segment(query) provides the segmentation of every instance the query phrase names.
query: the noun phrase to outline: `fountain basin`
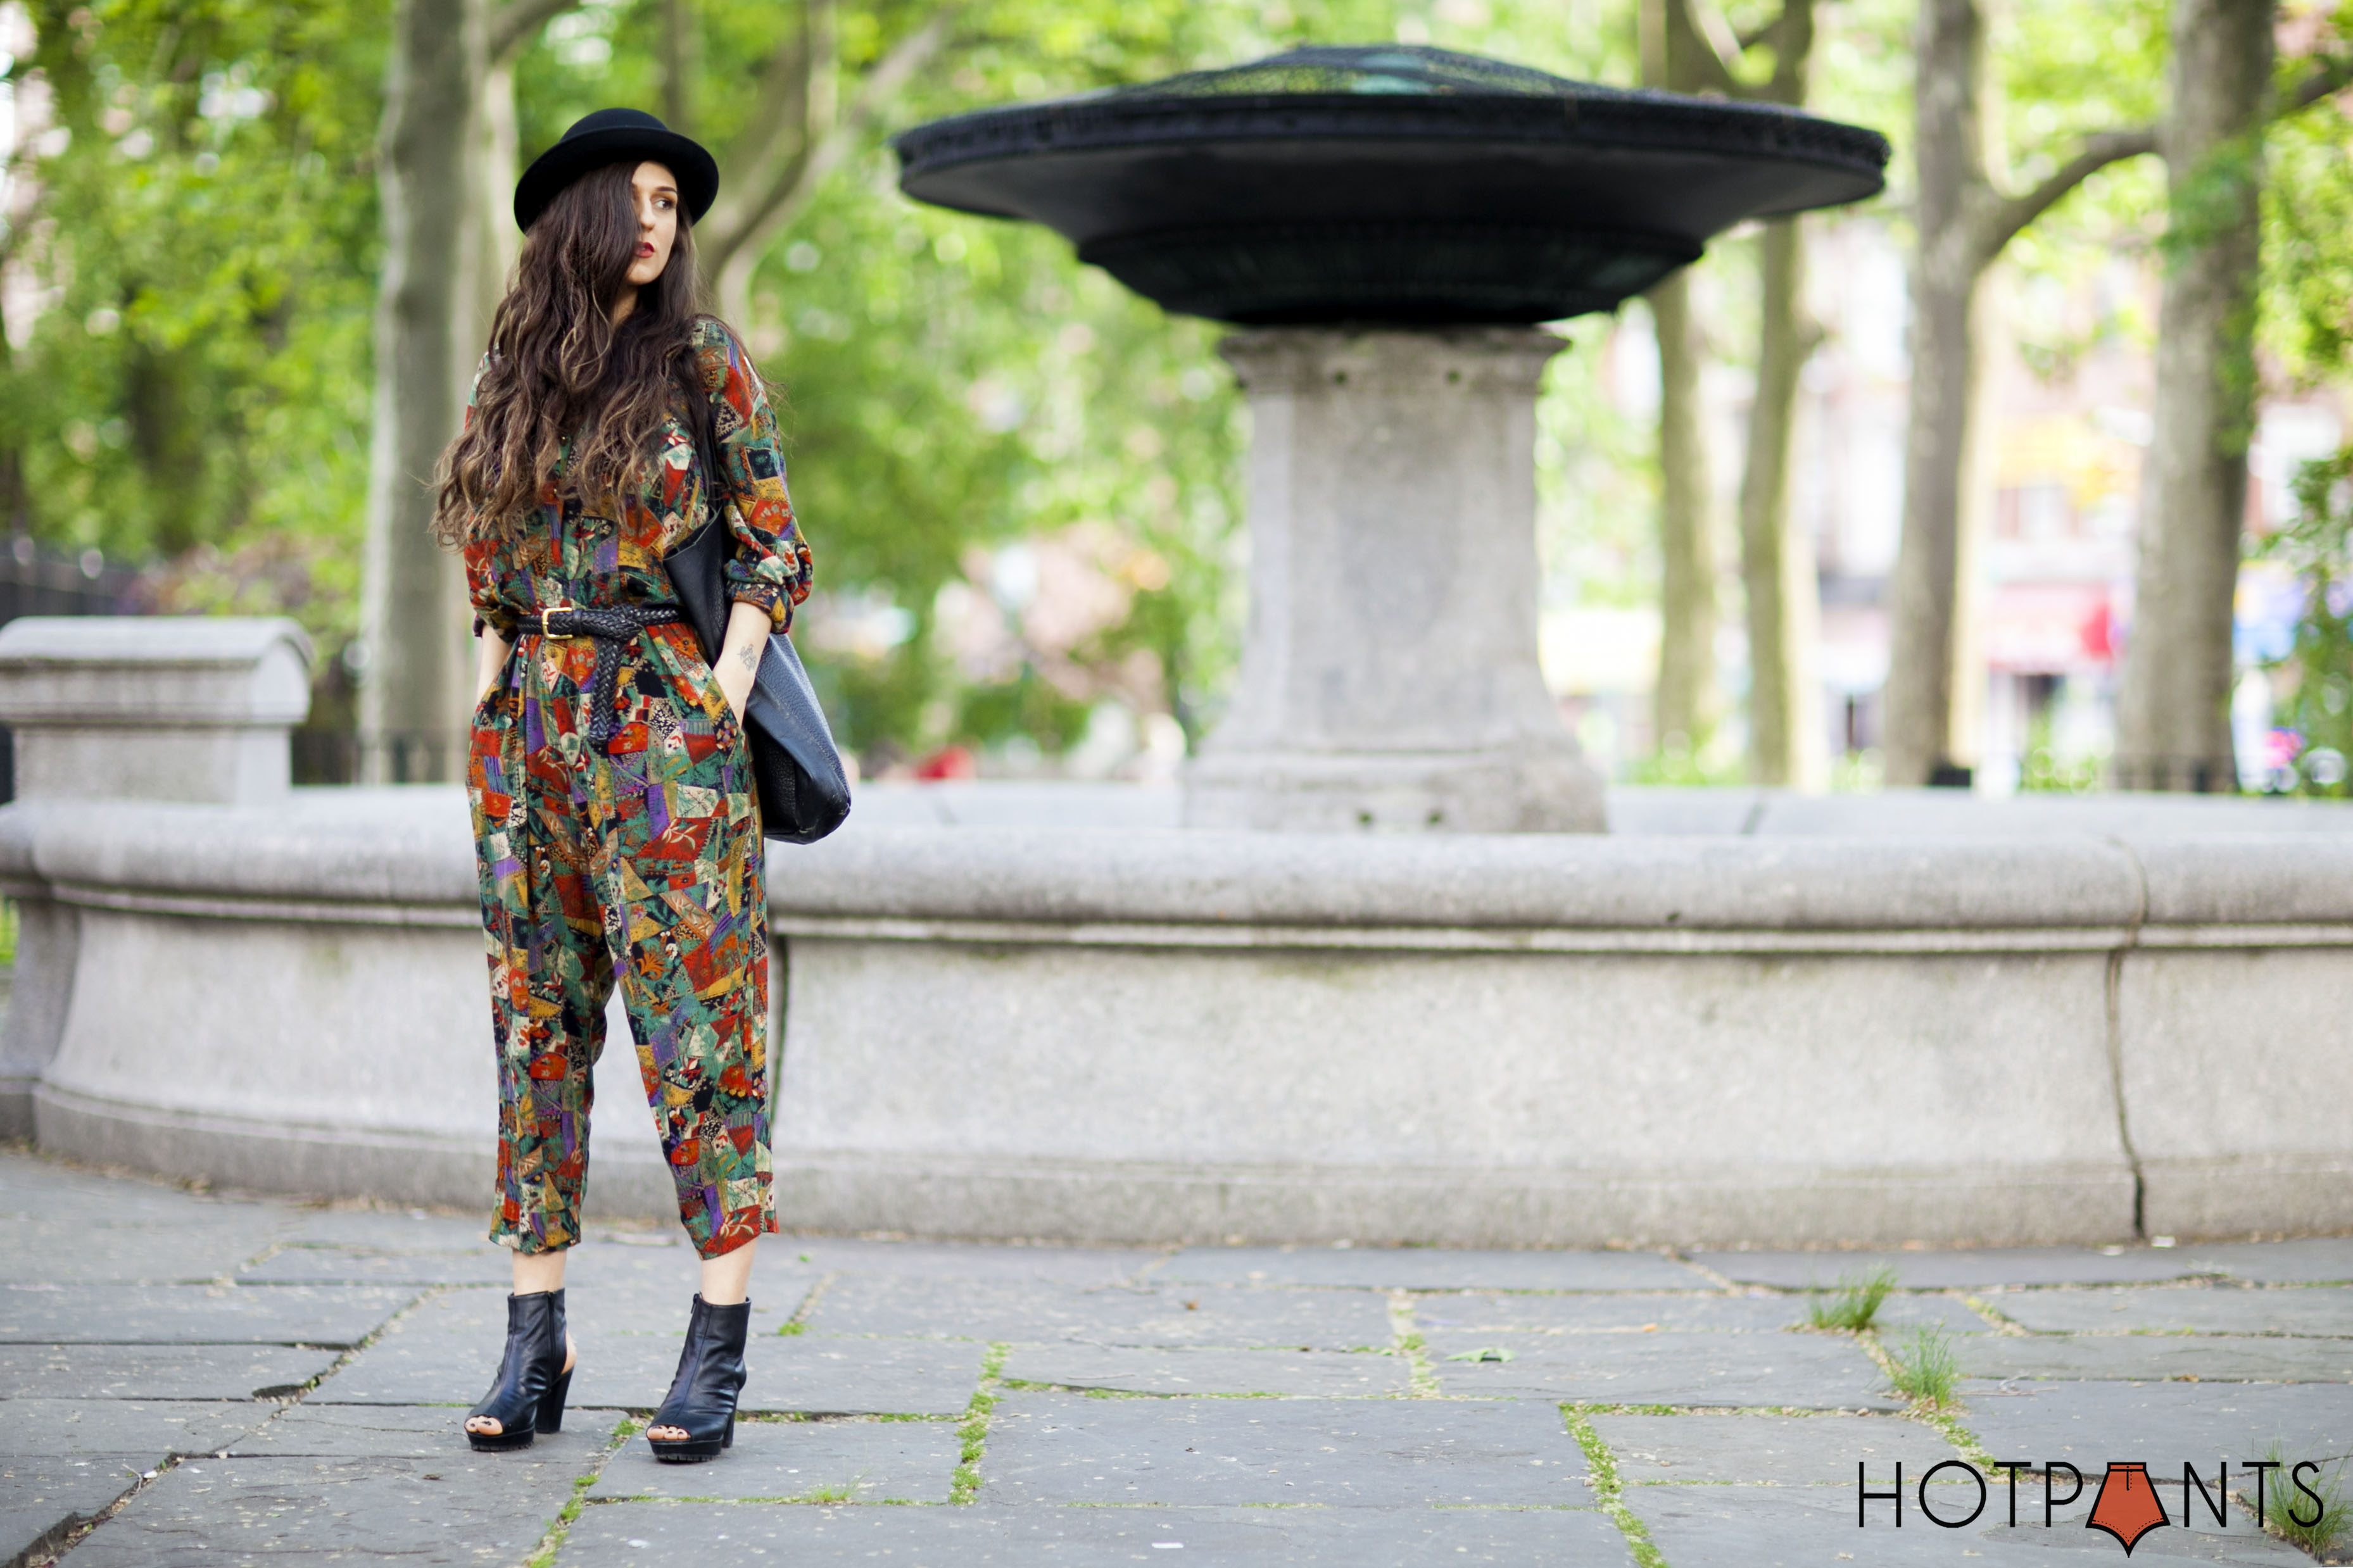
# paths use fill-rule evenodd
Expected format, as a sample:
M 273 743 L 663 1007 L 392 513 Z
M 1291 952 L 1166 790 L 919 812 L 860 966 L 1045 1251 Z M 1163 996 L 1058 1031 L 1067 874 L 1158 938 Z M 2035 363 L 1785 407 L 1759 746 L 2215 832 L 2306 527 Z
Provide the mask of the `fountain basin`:
M 2353 994 L 2353 833 L 2342 811 L 2217 801 L 1983 802 L 1931 794 L 1852 802 L 1729 792 L 1617 792 L 1613 836 L 1180 832 L 1173 792 L 983 785 L 870 789 L 838 838 L 770 858 L 781 1057 L 776 1117 L 779 1205 L 794 1226 L 960 1236 L 1526 1245 L 2118 1241 L 2144 1232 L 2208 1237 L 2336 1231 L 2353 1222 L 2353 1059 L 2332 1046 Z M 488 1201 L 493 1110 L 484 973 L 462 800 L 454 789 L 297 791 L 276 807 L 44 801 L 0 810 L 0 881 L 69 934 L 25 955 L 8 1034 L 46 1148 L 227 1184 L 470 1205 Z M 670 1201 L 628 1049 L 617 1044 L 601 1067 L 590 1201 L 600 1211 L 665 1215 Z
M 1889 144 L 1876 133 L 1773 106 L 1610 88 L 1426 47 L 1303 48 L 1249 65 L 1054 101 L 981 110 L 921 125 L 895 138 L 908 195 L 956 210 L 1041 222 L 1071 239 L 1082 258 L 1170 310 L 1256 326 L 1330 322 L 1526 323 L 1608 310 L 1698 257 L 1709 238 L 1740 221 L 1855 201 L 1881 190 Z

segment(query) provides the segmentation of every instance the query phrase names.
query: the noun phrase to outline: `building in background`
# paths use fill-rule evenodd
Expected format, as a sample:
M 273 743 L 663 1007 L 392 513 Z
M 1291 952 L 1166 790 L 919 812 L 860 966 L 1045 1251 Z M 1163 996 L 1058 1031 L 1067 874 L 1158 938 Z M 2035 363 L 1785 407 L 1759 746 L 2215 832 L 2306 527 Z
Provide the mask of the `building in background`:
M 2008 334 L 1993 347 L 1984 405 L 1993 420 L 1976 499 L 1982 520 L 1968 632 L 1978 686 L 1977 786 L 1982 793 L 2095 786 L 2113 745 L 2117 662 L 2130 632 L 2137 539 L 2154 390 L 2154 344 L 2117 322 L 2155 320 L 2157 278 L 2139 259 L 2120 258 L 2072 287 L 2049 279 L 2003 279 L 1990 319 L 2040 343 L 2066 343 L 2066 353 L 2023 352 Z M 1825 747 L 1859 780 L 1879 742 L 1890 642 L 1886 596 L 1901 539 L 1907 381 L 1905 252 L 1882 224 L 1857 220 L 1813 230 L 1814 307 L 1830 333 L 1803 376 L 1792 519 L 1813 537 L 1822 603 L 1817 667 L 1824 689 Z M 1596 759 L 1623 776 L 1651 749 L 1647 717 L 1660 633 L 1656 611 L 1586 601 L 1575 584 L 1552 584 L 1544 625 L 1546 674 Z M 1746 373 L 1718 365 L 1705 380 L 1720 524 L 1720 667 L 1734 747 L 1746 671 L 1737 552 L 1736 499 L 1750 384 Z M 2286 651 L 2299 603 L 2296 586 L 2278 566 L 2257 561 L 2242 569 L 2238 597 L 2237 655 L 2243 672 L 2234 714 L 2243 783 L 2261 787 L 2273 700 L 2262 663 Z M 2269 531 L 2291 518 L 2297 466 L 2338 449 L 2349 426 L 2341 397 L 2323 392 L 2264 401 L 2250 458 L 2249 531 Z M 1656 356 L 1643 312 L 1628 310 L 1615 327 L 1599 378 L 1600 397 L 1630 423 L 1656 420 Z

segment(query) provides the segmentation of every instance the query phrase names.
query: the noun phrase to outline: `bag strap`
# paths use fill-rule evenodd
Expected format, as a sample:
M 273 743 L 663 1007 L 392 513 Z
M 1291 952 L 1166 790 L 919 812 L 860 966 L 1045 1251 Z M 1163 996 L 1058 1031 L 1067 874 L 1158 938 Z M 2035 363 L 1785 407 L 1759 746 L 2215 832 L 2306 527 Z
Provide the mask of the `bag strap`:
M 698 356 L 691 351 L 684 358 L 681 386 L 703 483 L 703 500 L 714 521 L 724 517 L 724 506 L 719 496 L 720 472 L 716 458 L 716 438 L 709 394 L 701 378 Z

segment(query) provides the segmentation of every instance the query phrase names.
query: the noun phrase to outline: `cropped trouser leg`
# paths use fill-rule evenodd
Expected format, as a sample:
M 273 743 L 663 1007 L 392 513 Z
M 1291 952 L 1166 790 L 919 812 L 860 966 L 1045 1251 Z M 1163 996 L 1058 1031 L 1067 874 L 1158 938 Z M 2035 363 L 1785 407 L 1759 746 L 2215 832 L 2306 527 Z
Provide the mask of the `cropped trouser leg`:
M 617 983 L 682 1219 L 702 1257 L 717 1257 L 775 1227 L 766 1102 L 766 974 L 760 840 L 740 735 L 699 656 L 649 635 L 620 668 L 621 710 L 607 741 L 590 739 L 590 652 L 526 636 L 503 687 L 477 713 L 470 773 L 491 981 L 500 1110 L 496 1240 L 530 1254 L 575 1243 L 586 1174 L 593 1068 L 603 1049 L 605 1008 Z

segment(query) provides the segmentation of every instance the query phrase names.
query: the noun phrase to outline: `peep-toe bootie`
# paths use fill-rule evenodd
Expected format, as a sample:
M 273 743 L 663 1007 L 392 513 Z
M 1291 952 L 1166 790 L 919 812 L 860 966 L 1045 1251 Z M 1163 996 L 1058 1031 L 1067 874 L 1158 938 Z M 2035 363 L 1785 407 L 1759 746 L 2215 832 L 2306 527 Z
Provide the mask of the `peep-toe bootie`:
M 469 1440 L 477 1451 L 498 1451 L 530 1447 L 536 1433 L 559 1433 L 571 1376 L 563 1289 L 508 1297 L 508 1331 L 501 1367 L 491 1391 L 469 1413 Z M 486 1416 L 498 1420 L 501 1430 L 492 1435 L 470 1429 L 472 1419 Z
M 694 1300 L 690 1325 L 672 1386 L 649 1428 L 649 1441 L 657 1458 L 668 1462 L 696 1462 L 712 1459 L 732 1444 L 736 1406 L 746 1374 L 744 1353 L 751 1309 L 749 1300 L 728 1306 L 711 1306 L 698 1294 Z M 685 1439 L 657 1439 L 650 1433 L 665 1426 L 687 1433 Z

